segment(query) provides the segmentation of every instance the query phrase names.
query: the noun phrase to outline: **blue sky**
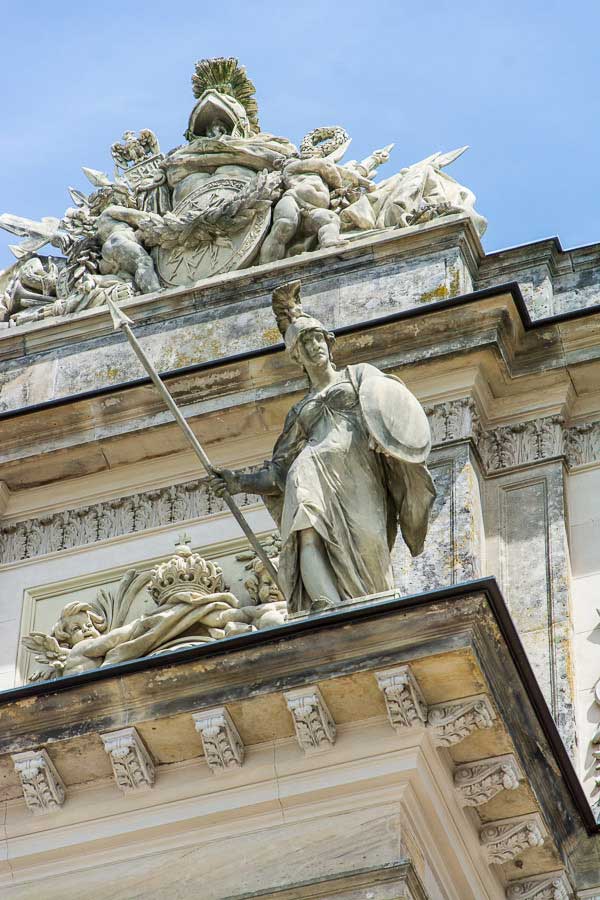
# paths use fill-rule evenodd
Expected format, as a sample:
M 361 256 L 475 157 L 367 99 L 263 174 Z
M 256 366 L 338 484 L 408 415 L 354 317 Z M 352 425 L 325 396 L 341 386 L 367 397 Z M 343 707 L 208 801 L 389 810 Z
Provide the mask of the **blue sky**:
M 35 1 L 3 9 L 0 48 L 3 86 L 0 143 L 0 210 L 26 216 L 61 215 L 70 203 L 67 186 L 86 188 L 81 165 L 112 172 L 109 147 L 128 128 L 152 127 L 165 151 L 181 143 L 193 101 L 190 80 L 196 58 L 220 55 L 238 56 L 256 85 L 262 129 L 299 141 L 308 130 L 324 124 L 342 124 L 354 138 L 348 158 L 361 158 L 373 149 L 395 141 L 392 159 L 380 172 L 386 176 L 436 150 L 448 150 L 468 143 L 471 149 L 447 171 L 477 193 L 479 210 L 490 220 L 484 244 L 488 251 L 558 235 L 565 248 L 600 241 L 600 52 L 600 2 L 522 0 L 488 4 L 481 0 L 344 2 L 237 0 L 227 3 L 153 0 L 82 5 L 67 0 L 54 5 Z M 15 239 L 0 231 L 0 269 L 13 260 L 7 245 Z

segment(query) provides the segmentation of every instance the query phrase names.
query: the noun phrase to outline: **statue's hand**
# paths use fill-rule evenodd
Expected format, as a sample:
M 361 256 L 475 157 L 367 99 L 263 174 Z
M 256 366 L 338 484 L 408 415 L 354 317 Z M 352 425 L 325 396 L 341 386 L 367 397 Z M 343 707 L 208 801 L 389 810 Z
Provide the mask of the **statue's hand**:
M 222 497 L 227 492 L 231 495 L 237 494 L 243 491 L 238 474 L 229 469 L 215 467 L 212 474 L 209 478 L 209 486 L 217 496 Z

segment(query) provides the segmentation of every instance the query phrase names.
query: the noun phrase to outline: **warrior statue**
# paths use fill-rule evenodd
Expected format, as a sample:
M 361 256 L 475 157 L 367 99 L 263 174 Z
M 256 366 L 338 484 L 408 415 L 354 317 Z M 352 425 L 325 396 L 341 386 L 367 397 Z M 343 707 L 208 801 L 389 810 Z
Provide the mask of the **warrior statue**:
M 299 280 L 280 287 L 273 293 L 273 309 L 289 355 L 304 369 L 309 381 L 309 391 L 290 411 L 269 463 L 253 474 L 219 468 L 210 483 L 217 494 L 248 492 L 260 494 L 279 525 L 282 540 L 278 576 L 291 612 L 325 610 L 351 599 L 393 589 L 391 556 L 398 525 L 412 556 L 422 552 L 435 490 L 425 462 L 430 448 L 429 424 L 421 405 L 397 377 L 387 376 L 369 364 L 350 365 L 338 370 L 330 358 L 334 337 L 323 324 L 303 311 L 299 299 Z

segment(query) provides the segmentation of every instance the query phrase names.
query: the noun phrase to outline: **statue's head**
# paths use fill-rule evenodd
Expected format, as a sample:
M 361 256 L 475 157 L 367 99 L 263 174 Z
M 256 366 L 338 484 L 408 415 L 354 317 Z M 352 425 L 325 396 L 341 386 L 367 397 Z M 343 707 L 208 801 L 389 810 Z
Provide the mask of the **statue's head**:
M 86 639 L 98 637 L 107 630 L 107 622 L 104 616 L 100 614 L 88 603 L 77 601 L 73 601 L 65 606 L 52 630 L 52 634 L 59 643 L 71 647 Z
M 302 308 L 300 297 L 301 282 L 298 280 L 282 285 L 273 292 L 272 305 L 279 329 L 284 338 L 285 345 L 292 359 L 309 372 L 311 368 L 327 365 L 331 357 L 331 349 L 335 341 L 335 336 L 317 319 L 305 313 Z
M 127 143 L 136 139 L 136 135 L 134 131 L 129 130 L 125 130 L 123 134 L 122 139 L 125 143 Z
M 267 571 L 264 563 L 260 558 L 255 558 L 250 567 L 251 574 L 245 582 L 245 586 L 252 600 L 257 604 L 279 601 L 284 599 L 271 577 Z M 273 563 L 277 568 L 277 558 L 272 558 Z
M 221 119 L 217 118 L 208 125 L 206 129 L 206 136 L 212 138 L 218 138 L 231 133 L 231 126 Z
M 193 91 L 197 101 L 190 116 L 185 136 L 190 142 L 198 137 L 209 137 L 216 138 L 227 134 L 237 137 L 247 138 L 259 131 L 258 118 L 258 108 L 254 97 L 255 87 L 248 77 L 244 67 L 240 66 L 236 58 L 218 58 L 200 60 L 196 63 L 195 72 L 192 78 Z

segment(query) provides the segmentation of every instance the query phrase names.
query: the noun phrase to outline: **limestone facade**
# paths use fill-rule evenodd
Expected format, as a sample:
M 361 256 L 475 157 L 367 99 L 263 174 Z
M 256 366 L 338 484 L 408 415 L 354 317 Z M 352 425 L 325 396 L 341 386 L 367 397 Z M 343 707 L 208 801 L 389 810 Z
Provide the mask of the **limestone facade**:
M 334 328 L 336 364 L 367 362 L 401 378 L 426 408 L 434 442 L 428 464 L 438 492 L 423 554 L 412 559 L 400 539 L 393 552 L 395 590 L 344 609 L 217 641 L 214 647 L 139 660 L 60 684 L 27 683 L 36 665 L 20 640 L 32 631 L 48 631 L 66 602 L 91 602 L 99 591 L 114 591 L 127 571 L 147 572 L 171 556 L 177 533 L 185 527 L 194 550 L 221 566 L 229 591 L 248 599 L 247 544 L 222 501 L 209 492 L 206 480 L 102 306 L 54 320 L 22 324 L 0 332 L 0 622 L 0 798 L 6 810 L 0 835 L 0 884 L 9 900 L 44 897 L 163 898 L 177 879 L 181 897 L 232 898 L 409 898 L 591 897 L 600 892 L 600 842 L 592 811 L 600 778 L 599 626 L 600 348 L 597 329 L 600 252 L 596 246 L 564 252 L 554 240 L 485 256 L 471 217 L 450 216 L 425 224 L 355 237 L 346 244 L 206 278 L 194 285 L 136 297 L 123 304 L 145 348 L 216 464 L 253 470 L 269 456 L 287 411 L 304 389 L 303 373 L 284 356 L 270 311 L 270 292 L 284 280 L 301 278 L 306 308 Z M 258 496 L 247 494 L 240 501 L 254 532 L 267 539 L 276 526 Z M 148 599 L 142 582 L 131 616 L 144 613 Z

